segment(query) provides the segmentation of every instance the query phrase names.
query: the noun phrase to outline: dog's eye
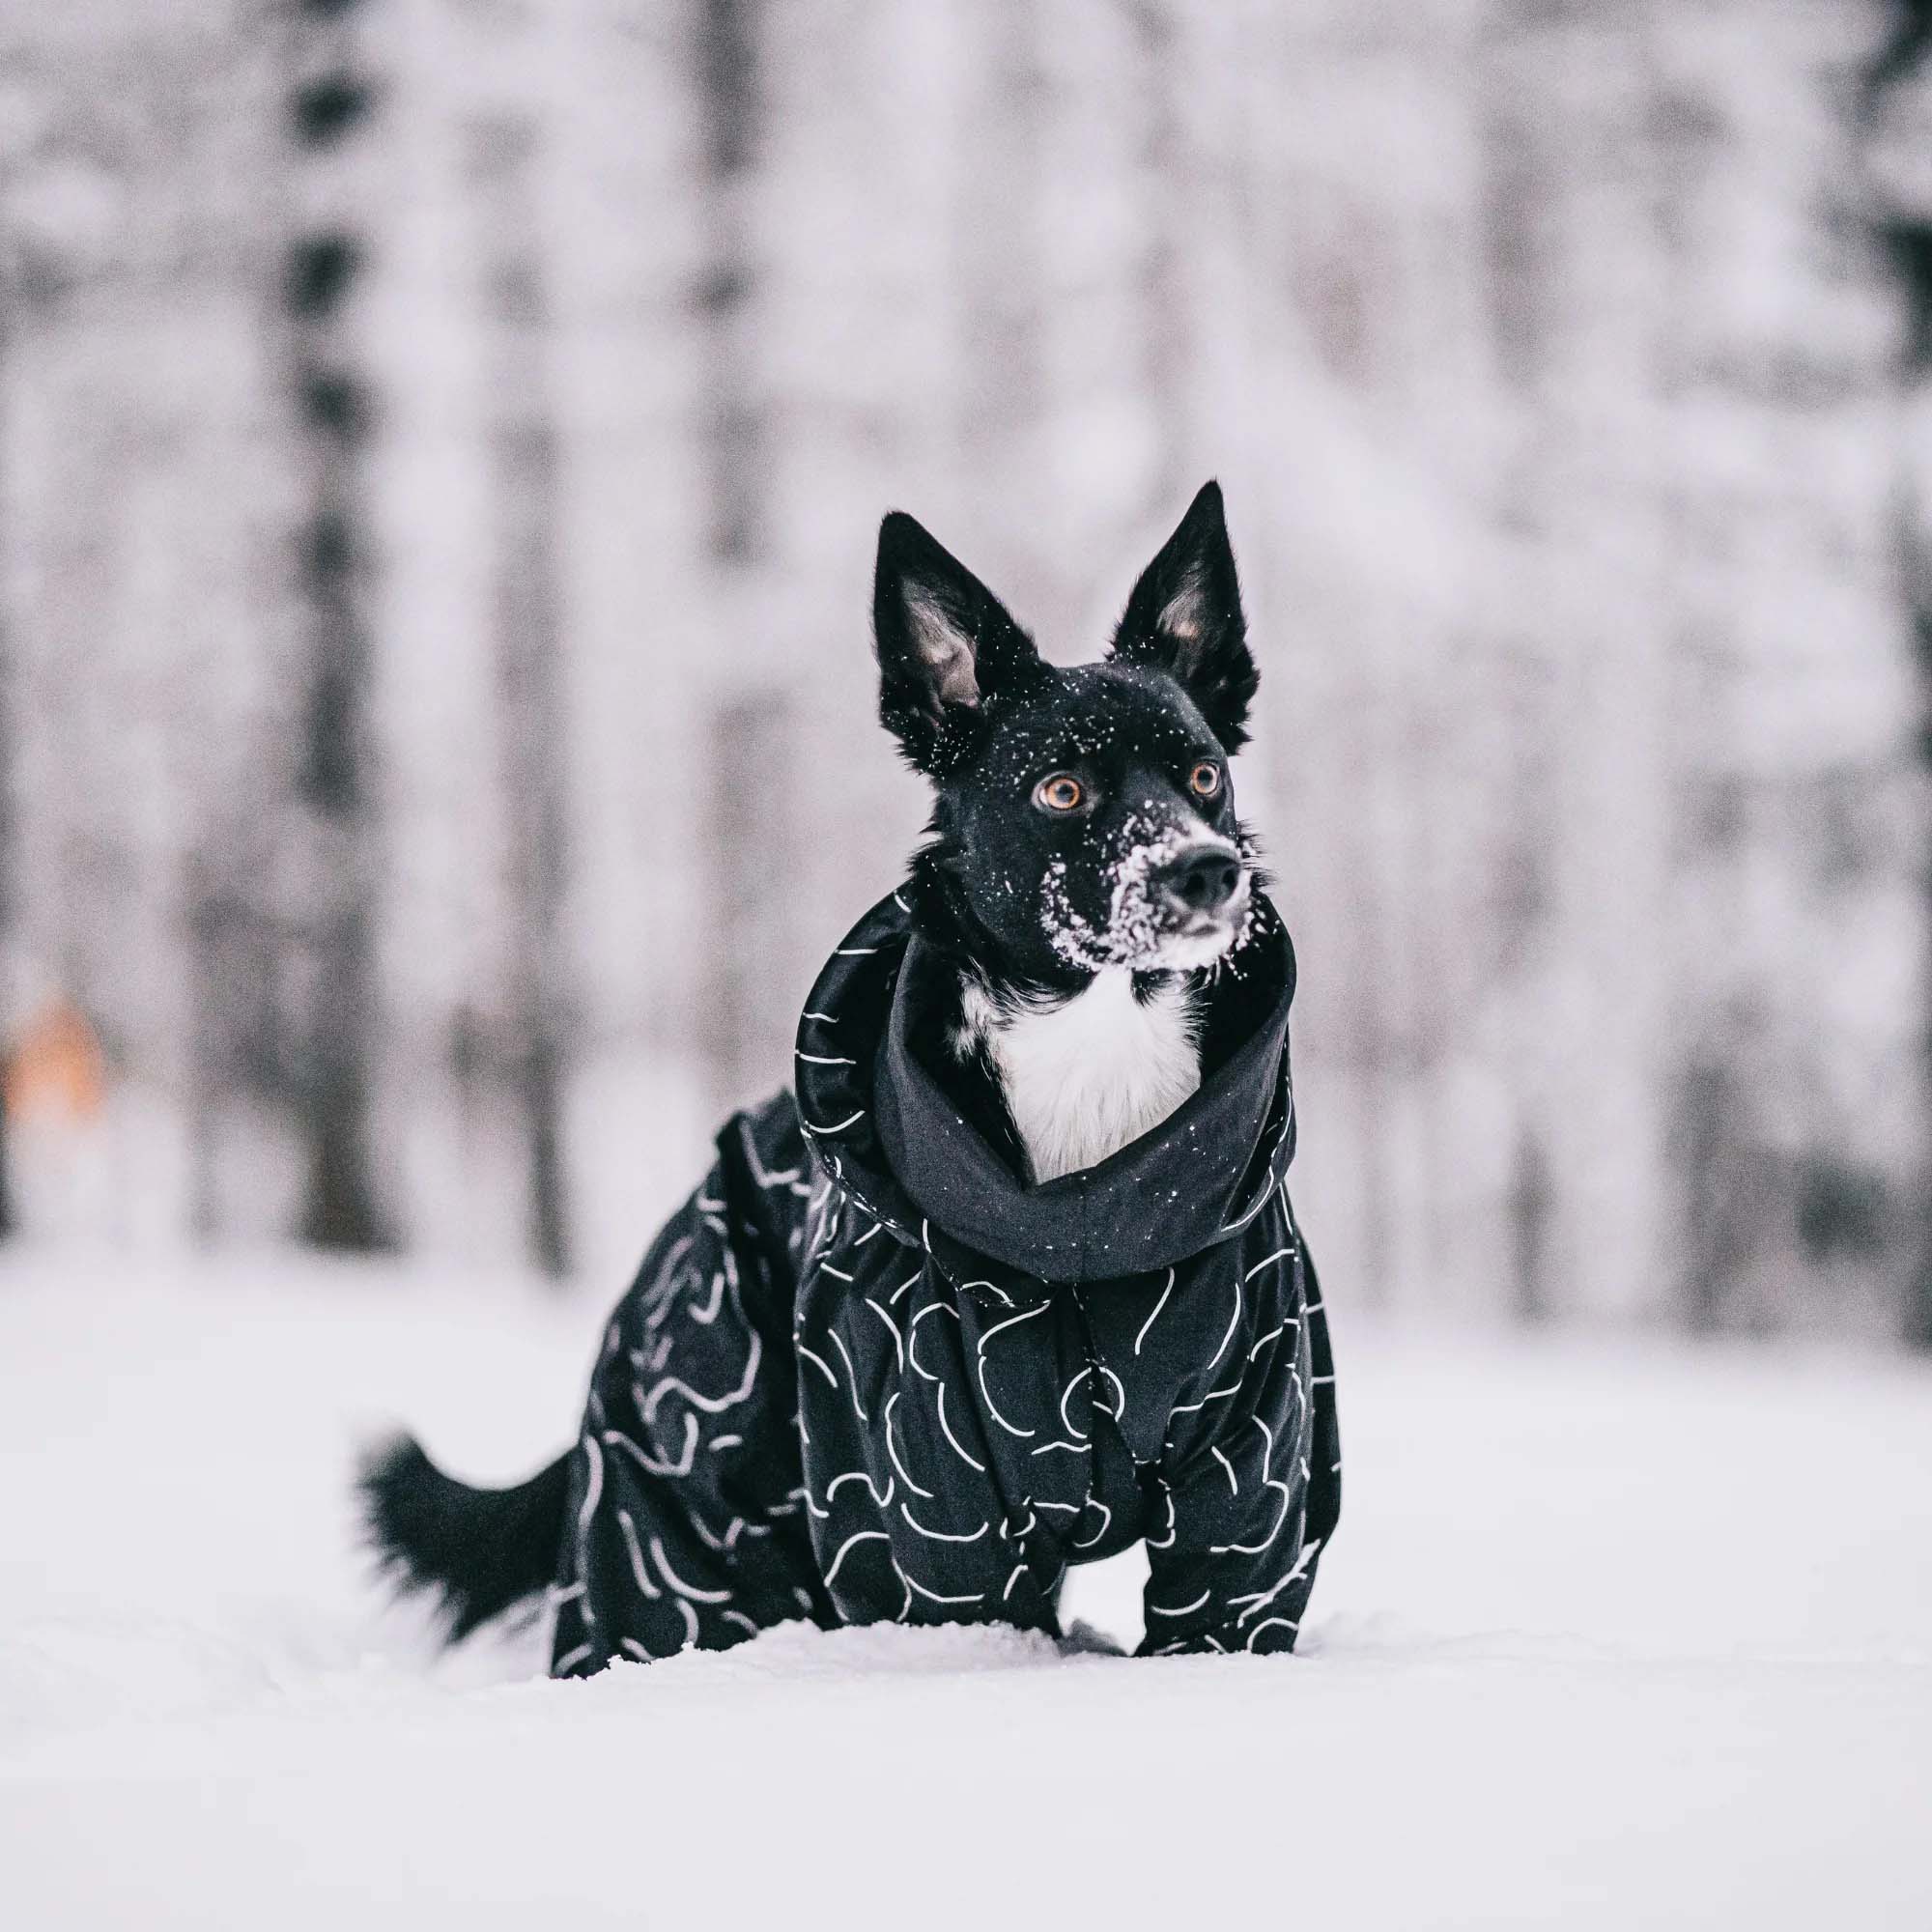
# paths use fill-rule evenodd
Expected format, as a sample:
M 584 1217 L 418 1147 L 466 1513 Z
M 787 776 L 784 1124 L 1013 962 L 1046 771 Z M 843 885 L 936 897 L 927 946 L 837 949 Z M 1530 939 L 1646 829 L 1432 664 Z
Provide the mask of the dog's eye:
M 1055 812 L 1069 812 L 1079 808 L 1085 796 L 1081 782 L 1069 774 L 1056 773 L 1041 781 L 1035 790 L 1035 802 L 1044 810 Z
M 1220 791 L 1222 781 L 1221 771 L 1218 765 L 1210 761 L 1203 761 L 1195 766 L 1190 774 L 1189 782 L 1191 788 L 1198 797 L 1211 798 Z

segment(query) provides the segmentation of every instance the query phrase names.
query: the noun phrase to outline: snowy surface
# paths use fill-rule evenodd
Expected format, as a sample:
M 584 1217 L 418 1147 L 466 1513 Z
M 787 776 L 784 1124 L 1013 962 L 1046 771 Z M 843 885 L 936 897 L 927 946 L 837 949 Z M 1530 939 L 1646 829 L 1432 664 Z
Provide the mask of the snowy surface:
M 344 1481 L 355 1440 L 398 1416 L 473 1478 L 517 1476 L 567 1437 L 601 1311 L 592 1299 L 544 1306 L 516 1285 L 264 1262 L 183 1275 L 48 1256 L 0 1268 L 0 1860 L 7 1923 L 23 1928 L 819 1925 L 1921 1925 L 1932 1923 L 1932 1373 L 1861 1358 L 1384 1334 L 1339 1320 L 1348 1506 L 1297 1659 L 1128 1662 L 997 1633 L 781 1630 L 739 1651 L 548 1684 L 530 1632 L 436 1661 L 418 1617 L 382 1605 L 351 1550 Z M 1078 1613 L 1131 1639 L 1136 1579 L 1129 1560 L 1082 1576 Z

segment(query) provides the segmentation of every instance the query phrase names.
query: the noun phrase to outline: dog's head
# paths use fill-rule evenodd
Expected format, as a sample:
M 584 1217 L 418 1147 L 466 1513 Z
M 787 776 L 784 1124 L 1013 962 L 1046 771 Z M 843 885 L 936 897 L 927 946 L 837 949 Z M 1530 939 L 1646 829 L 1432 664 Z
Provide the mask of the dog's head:
M 1135 586 L 1105 660 L 1064 669 L 1048 665 L 999 600 L 910 517 L 893 512 L 881 526 L 874 606 L 883 721 L 914 767 L 932 779 L 938 796 L 924 869 L 998 946 L 1013 975 L 1056 981 L 1112 967 L 1176 971 L 1209 966 L 1236 941 L 1251 893 L 1246 843 L 1235 815 L 1229 758 L 1241 746 L 1258 675 L 1249 647 L 1218 486 L 1209 482 Z

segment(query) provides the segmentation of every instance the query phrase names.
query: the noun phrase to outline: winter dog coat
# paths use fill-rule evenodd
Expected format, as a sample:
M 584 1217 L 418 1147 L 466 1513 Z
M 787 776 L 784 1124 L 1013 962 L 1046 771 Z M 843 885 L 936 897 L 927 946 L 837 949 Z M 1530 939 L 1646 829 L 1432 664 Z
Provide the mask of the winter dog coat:
M 1052 1632 L 1065 1569 L 1147 1540 L 1146 1653 L 1291 1649 L 1340 1504 L 1339 1444 L 1326 1318 L 1285 1188 L 1295 1134 L 1287 1035 L 1295 968 L 1287 933 L 1265 899 L 1228 971 L 1259 974 L 1261 1023 L 1160 1126 L 1095 1167 L 1029 1187 L 960 1117 L 911 1044 L 900 970 L 916 940 L 897 894 L 858 923 L 819 976 L 799 1025 L 796 1090 L 726 1122 L 707 1179 L 660 1235 L 606 1333 L 576 1454 L 556 1585 L 554 1674 L 586 1675 L 612 1659 L 725 1647 L 780 1622 L 1001 1622 Z

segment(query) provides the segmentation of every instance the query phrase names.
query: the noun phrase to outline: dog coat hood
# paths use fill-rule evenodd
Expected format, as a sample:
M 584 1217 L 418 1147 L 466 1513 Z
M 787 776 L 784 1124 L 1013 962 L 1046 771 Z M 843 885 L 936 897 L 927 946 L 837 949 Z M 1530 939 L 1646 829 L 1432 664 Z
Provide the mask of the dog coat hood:
M 607 1332 L 572 1472 L 570 1519 L 559 1560 L 554 1671 L 579 1675 L 614 1658 L 725 1646 L 777 1622 L 998 1621 L 1052 1631 L 1065 1567 L 1147 1541 L 1147 1651 L 1290 1649 L 1339 1506 L 1339 1447 L 1325 1314 L 1286 1194 L 1296 1128 L 1287 1041 L 1295 965 L 1286 930 L 1264 897 L 1227 972 L 1244 975 L 1253 1025 L 1175 1114 L 1104 1163 L 1029 1186 L 962 1117 L 917 1050 L 906 966 L 922 945 L 896 894 L 855 925 L 819 976 L 799 1023 L 796 1090 L 726 1122 L 707 1179 L 661 1234 Z
M 1271 907 L 1263 900 L 1233 972 L 1256 977 L 1275 995 L 1263 1022 L 1183 1105 L 1152 1130 L 1101 1163 L 1038 1185 L 1025 1183 L 962 1116 L 911 1046 L 909 1000 L 899 991 L 900 965 L 923 948 L 918 937 L 867 949 L 874 922 L 863 923 L 822 975 L 800 1030 L 798 1098 L 816 1151 L 855 1196 L 877 1203 L 877 1213 L 937 1228 L 962 1247 L 1038 1279 L 1083 1284 L 1173 1265 L 1229 1237 L 1281 1179 L 1293 1151 L 1294 1118 L 1286 1046 L 1295 970 L 1292 946 Z M 863 1058 L 812 1052 L 812 1046 L 837 1044 L 821 1012 L 866 1013 L 890 1009 L 872 1067 Z M 836 1133 L 810 1122 L 838 1122 Z

